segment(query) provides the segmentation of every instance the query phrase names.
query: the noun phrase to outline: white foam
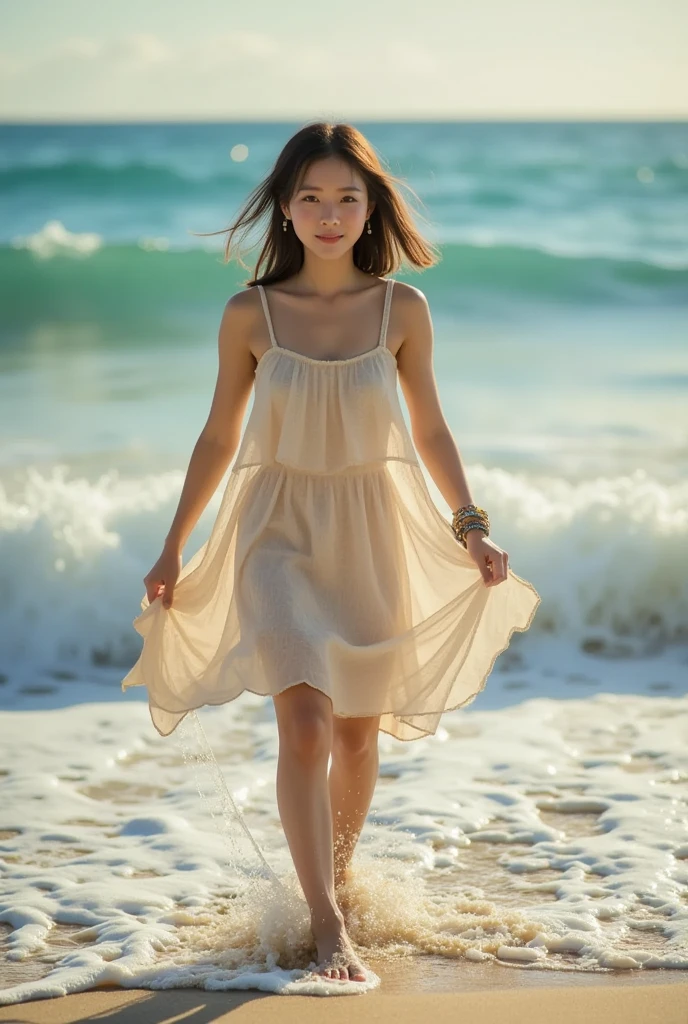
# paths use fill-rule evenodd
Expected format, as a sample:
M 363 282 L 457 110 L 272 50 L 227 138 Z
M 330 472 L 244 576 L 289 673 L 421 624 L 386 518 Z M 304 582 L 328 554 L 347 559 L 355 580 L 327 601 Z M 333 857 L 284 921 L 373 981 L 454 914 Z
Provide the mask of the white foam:
M 640 470 L 633 474 L 573 483 L 556 477 L 526 476 L 478 464 L 470 467 L 471 478 L 490 511 L 494 537 L 509 552 L 512 570 L 533 583 L 543 600 L 529 633 L 534 637 L 553 636 L 595 653 L 627 658 L 657 654 L 666 645 L 688 638 L 688 483 L 662 484 Z M 132 665 L 141 644 L 131 625 L 143 593 L 143 577 L 155 560 L 176 505 L 184 476 L 180 470 L 132 476 L 112 470 L 90 480 L 60 464 L 45 472 L 32 467 L 0 484 L 0 558 L 13 585 L 5 596 L 2 671 L 20 664 L 36 671 L 59 666 L 77 670 L 95 664 Z M 218 488 L 185 548 L 186 561 L 207 537 L 223 490 Z
M 104 244 L 103 236 L 93 232 L 85 232 L 81 233 L 71 232 L 58 220 L 50 220 L 38 232 L 25 236 L 17 236 L 12 239 L 12 248 L 27 249 L 40 259 L 47 259 L 60 255 L 89 256 L 101 249 Z
M 371 810 L 342 899 L 349 930 L 364 961 L 417 953 L 488 960 L 530 970 L 688 968 L 687 751 L 688 698 L 601 695 L 562 702 L 539 698 L 502 710 L 446 715 L 437 736 L 405 745 L 381 735 L 381 772 Z M 79 991 L 104 983 L 153 988 L 187 985 L 219 989 L 249 987 L 272 991 L 330 992 L 333 984 L 307 975 L 313 960 L 306 905 L 299 892 L 273 798 L 277 740 L 272 703 L 247 694 L 231 705 L 202 712 L 204 726 L 235 800 L 279 882 L 250 873 L 212 821 L 175 739 L 155 735 L 144 703 L 86 704 L 62 710 L 6 713 L 0 721 L 5 789 L 0 846 L 2 880 L 1 919 L 10 925 L 7 957 L 28 979 L 0 992 L 0 1004 Z M 373 961 L 367 985 L 379 984 Z M 361 992 L 364 984 L 349 982 L 346 990 Z

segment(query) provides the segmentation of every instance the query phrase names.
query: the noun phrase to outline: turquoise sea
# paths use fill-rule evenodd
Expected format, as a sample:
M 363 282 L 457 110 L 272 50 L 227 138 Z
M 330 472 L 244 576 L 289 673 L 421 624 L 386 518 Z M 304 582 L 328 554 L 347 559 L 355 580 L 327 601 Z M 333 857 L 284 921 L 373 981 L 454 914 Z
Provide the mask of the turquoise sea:
M 436 331 L 436 367 L 441 396 L 477 501 L 490 509 L 495 540 L 510 551 L 513 570 L 532 581 L 544 599 L 531 633 L 572 643 L 577 650 L 615 651 L 635 658 L 687 638 L 688 607 L 688 123 L 364 123 L 359 123 L 385 162 L 416 191 L 419 227 L 443 249 L 441 263 L 423 274 L 401 271 L 396 276 L 426 291 Z M 0 574 L 3 626 L 0 660 L 6 706 L 15 706 L 36 672 L 58 677 L 131 664 L 139 643 L 130 622 L 138 610 L 143 575 L 153 562 L 174 511 L 192 447 L 207 415 L 215 379 L 217 329 L 225 300 L 249 275 L 245 267 L 222 263 L 223 236 L 196 236 L 225 227 L 298 124 L 9 125 L 0 128 Z M 220 490 L 190 537 L 186 558 L 206 537 Z

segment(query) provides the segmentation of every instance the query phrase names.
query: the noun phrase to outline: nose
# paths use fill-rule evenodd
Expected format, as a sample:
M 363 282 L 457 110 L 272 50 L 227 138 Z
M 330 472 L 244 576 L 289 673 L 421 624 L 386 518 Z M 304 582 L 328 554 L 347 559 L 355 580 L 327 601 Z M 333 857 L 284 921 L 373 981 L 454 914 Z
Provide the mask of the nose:
M 321 211 L 321 222 L 323 225 L 327 224 L 338 223 L 339 219 L 336 206 L 332 205 L 328 206 L 323 204 Z

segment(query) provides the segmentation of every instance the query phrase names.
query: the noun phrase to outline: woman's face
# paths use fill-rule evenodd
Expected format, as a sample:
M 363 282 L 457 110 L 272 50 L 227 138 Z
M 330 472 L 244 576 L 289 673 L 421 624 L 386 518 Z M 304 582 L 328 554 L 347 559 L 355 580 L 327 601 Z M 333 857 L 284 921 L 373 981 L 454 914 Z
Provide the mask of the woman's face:
M 340 157 L 329 157 L 314 162 L 308 167 L 299 187 L 286 209 L 282 207 L 286 217 L 292 221 L 293 230 L 306 247 L 323 258 L 337 258 L 353 246 L 364 230 L 366 220 L 372 211 L 375 203 L 369 204 L 365 183 L 356 170 Z

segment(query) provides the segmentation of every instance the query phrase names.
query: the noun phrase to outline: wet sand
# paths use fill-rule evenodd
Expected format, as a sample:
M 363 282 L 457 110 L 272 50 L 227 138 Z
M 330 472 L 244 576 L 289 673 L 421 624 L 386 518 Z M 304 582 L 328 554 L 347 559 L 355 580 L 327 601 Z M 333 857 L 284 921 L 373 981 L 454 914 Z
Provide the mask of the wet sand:
M 465 965 L 441 966 L 447 988 L 444 992 L 433 972 L 424 980 L 433 991 L 423 991 L 422 976 L 427 974 L 418 962 L 407 972 L 398 967 L 391 973 L 378 967 L 382 980 L 381 989 L 359 996 L 329 998 L 325 1009 L 320 997 L 304 996 L 283 997 L 254 992 L 210 992 L 188 989 L 163 991 L 110 989 L 83 993 L 0 1008 L 0 1022 L 18 1024 L 75 1024 L 79 1022 L 106 1021 L 110 1024 L 171 1024 L 181 1020 L 195 1024 L 254 1022 L 258 1024 L 300 1024 L 321 1023 L 326 1012 L 329 1024 L 356 1020 L 357 1024 L 411 1024 L 429 1018 L 439 1022 L 479 1020 L 481 1024 L 552 1024 L 618 1024 L 688 1024 L 688 982 L 682 972 L 649 973 L 645 975 L 591 974 L 562 976 L 551 972 L 545 977 L 517 969 L 507 977 L 492 975 L 489 988 L 485 987 L 487 975 L 484 965 L 469 965 L 476 970 L 465 970 Z

